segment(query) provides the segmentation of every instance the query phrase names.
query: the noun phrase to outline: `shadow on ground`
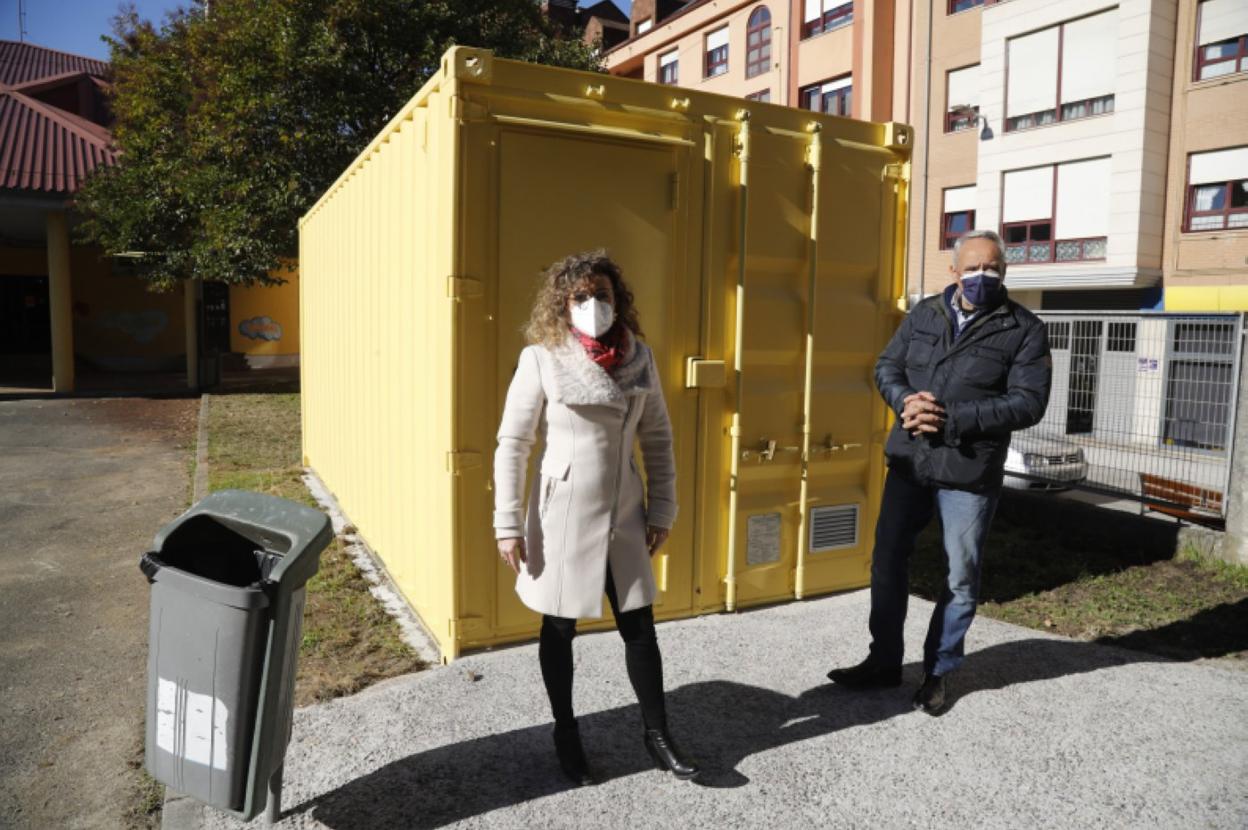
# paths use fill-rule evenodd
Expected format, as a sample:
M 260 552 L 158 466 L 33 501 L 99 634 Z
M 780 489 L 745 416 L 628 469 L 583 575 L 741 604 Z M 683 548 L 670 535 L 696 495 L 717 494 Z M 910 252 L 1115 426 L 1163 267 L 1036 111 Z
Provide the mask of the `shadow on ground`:
M 1008 491 L 1004 492 L 987 543 L 981 583 L 981 602 L 1005 603 L 1032 594 L 1050 590 L 1083 578 L 1116 573 L 1124 570 L 1174 558 L 1178 542 L 1178 524 L 1172 521 L 1101 509 L 1093 505 Z M 913 591 L 927 599 L 937 599 L 946 574 L 938 519 L 921 535 L 912 568 Z
M 435 828 L 547 796 L 566 789 L 552 753 L 549 725 L 540 725 L 443 746 L 403 758 L 292 809 L 289 814 L 310 814 L 320 823 L 339 830 L 387 827 Z M 906 687 L 877 692 L 855 693 L 826 683 L 795 696 L 727 680 L 690 684 L 669 692 L 668 703 L 677 738 L 702 762 L 705 771 L 697 782 L 703 787 L 726 788 L 746 786 L 750 779 L 737 769 L 746 758 L 775 748 L 878 722 L 911 712 L 910 696 L 922 669 L 915 663 L 905 667 Z M 1017 685 L 1143 662 L 1166 662 L 1150 655 L 1092 644 L 1046 639 L 1028 639 L 994 646 L 971 654 L 957 677 L 951 709 L 970 696 Z M 599 778 L 604 782 L 652 769 L 641 744 L 638 707 L 626 706 L 582 716 L 581 731 Z

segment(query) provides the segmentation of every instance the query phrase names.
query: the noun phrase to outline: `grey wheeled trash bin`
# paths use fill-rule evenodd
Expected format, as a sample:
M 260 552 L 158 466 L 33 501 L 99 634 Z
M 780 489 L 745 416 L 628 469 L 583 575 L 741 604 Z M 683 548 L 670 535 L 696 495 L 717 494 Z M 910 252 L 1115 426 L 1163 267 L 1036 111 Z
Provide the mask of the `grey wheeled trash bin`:
M 290 734 L 296 661 L 300 642 L 306 582 L 318 570 L 320 554 L 332 538 L 332 527 L 324 513 L 290 501 L 257 493 L 233 490 L 216 492 L 202 500 L 156 534 L 154 549 L 142 557 L 141 567 L 151 584 L 145 766 L 153 777 L 165 785 L 248 821 L 268 805 L 271 819 L 280 811 L 281 769 Z

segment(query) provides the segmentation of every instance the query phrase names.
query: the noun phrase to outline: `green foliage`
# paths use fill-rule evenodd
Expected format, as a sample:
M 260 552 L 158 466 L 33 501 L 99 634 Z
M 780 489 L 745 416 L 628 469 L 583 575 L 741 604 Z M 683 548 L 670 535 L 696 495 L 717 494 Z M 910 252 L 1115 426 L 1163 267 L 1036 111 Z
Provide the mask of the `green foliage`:
M 281 282 L 280 269 L 297 255 L 297 220 L 384 125 L 437 69 L 443 51 L 455 44 L 490 48 L 497 56 L 590 70 L 601 69 L 596 53 L 575 34 L 553 26 L 533 0 L 215 0 L 209 10 L 199 0 L 188 10 L 178 10 L 156 27 L 130 9 L 117 16 L 112 39 L 114 136 L 122 162 L 93 177 L 79 194 L 78 207 L 85 214 L 82 235 L 111 253 L 141 253 L 141 273 L 160 288 L 187 277 L 247 284 Z

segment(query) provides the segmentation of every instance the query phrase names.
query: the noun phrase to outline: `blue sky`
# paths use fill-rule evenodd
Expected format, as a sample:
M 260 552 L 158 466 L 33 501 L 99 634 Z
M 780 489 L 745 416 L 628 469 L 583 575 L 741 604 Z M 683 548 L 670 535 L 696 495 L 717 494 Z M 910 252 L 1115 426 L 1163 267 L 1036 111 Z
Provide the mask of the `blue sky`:
M 25 0 L 27 40 L 32 43 L 100 59 L 108 59 L 108 47 L 100 40 L 100 36 L 111 31 L 111 21 L 121 4 L 118 0 Z M 0 0 L 0 39 L 18 40 L 17 0 Z M 171 9 L 190 4 L 189 0 L 138 0 L 135 4 L 143 16 L 158 21 Z M 613 0 L 628 15 L 632 0 Z M 581 0 L 581 5 L 587 5 L 586 0 Z
M 111 32 L 111 21 L 121 5 L 119 0 L 27 0 L 24 4 L 26 12 L 25 23 L 27 41 L 35 44 L 104 60 L 108 58 L 108 46 L 100 40 L 100 36 Z M 18 40 L 18 0 L 0 0 L 0 39 Z M 135 5 L 144 17 L 159 21 L 168 10 L 189 4 L 189 0 L 136 0 Z

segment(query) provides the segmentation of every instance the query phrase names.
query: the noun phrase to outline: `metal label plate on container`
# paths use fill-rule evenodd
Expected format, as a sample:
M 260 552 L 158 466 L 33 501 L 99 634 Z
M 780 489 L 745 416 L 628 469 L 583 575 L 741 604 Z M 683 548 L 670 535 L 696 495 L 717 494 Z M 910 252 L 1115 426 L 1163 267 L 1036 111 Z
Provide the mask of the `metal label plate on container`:
M 747 565 L 751 566 L 776 562 L 780 560 L 781 514 L 777 512 L 750 516 L 747 521 Z

